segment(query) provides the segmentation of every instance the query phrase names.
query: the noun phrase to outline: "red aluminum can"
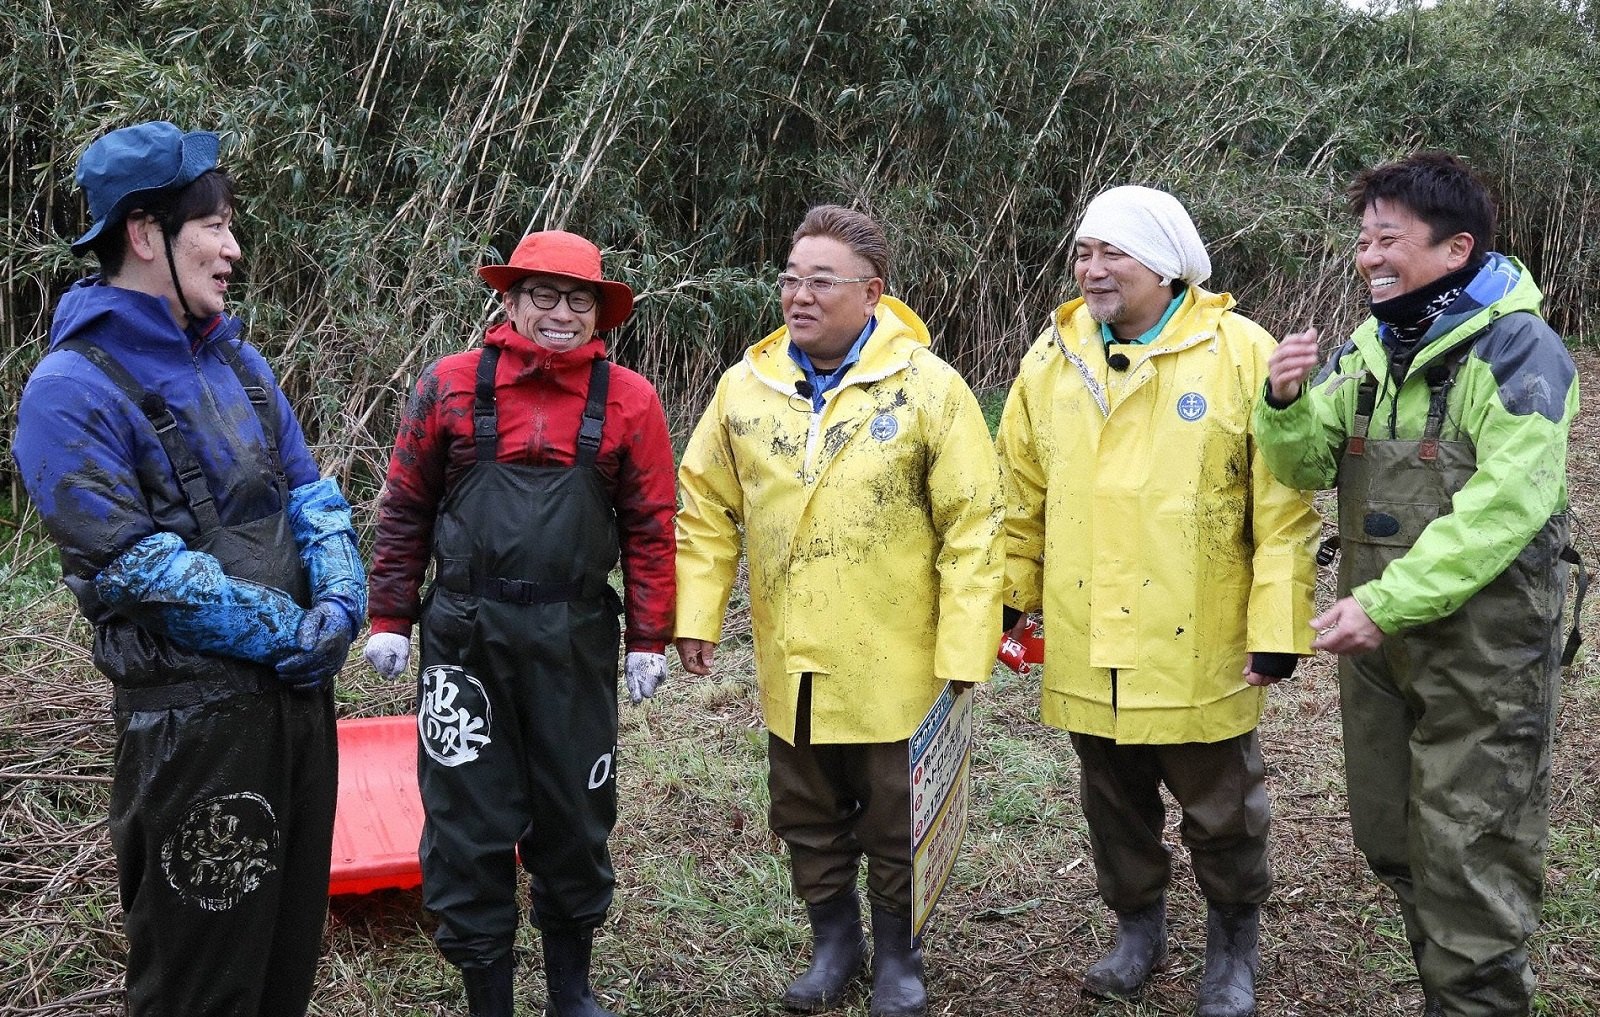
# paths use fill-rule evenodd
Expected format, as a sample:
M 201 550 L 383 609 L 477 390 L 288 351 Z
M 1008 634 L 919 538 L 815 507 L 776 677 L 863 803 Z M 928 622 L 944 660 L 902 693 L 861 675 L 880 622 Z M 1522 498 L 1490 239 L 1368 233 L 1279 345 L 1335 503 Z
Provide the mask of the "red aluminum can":
M 1027 674 L 1029 669 L 1024 645 L 1008 633 L 1002 637 L 997 654 L 997 660 L 1012 670 L 1020 674 Z
M 1024 659 L 1029 663 L 1040 664 L 1044 663 L 1044 633 L 1041 620 L 1038 615 L 1030 614 L 1025 617 L 1018 639 L 1024 651 Z

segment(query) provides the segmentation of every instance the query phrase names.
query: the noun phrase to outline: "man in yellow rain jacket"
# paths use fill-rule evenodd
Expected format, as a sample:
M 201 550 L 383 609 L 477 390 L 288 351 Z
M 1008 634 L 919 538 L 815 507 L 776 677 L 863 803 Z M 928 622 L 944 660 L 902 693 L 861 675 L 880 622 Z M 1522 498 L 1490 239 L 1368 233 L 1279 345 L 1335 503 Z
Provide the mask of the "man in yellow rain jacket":
M 1117 187 L 1092 201 L 1076 234 L 1074 273 L 1082 297 L 1060 306 L 1024 360 L 1004 411 L 998 440 L 1007 488 L 1007 619 L 1042 608 L 1047 635 L 1041 711 L 1046 724 L 1070 731 L 1082 772 L 1082 795 L 1101 894 L 1118 918 L 1117 945 L 1085 974 L 1084 991 L 1104 998 L 1134 995 L 1166 954 L 1165 891 L 1170 875 L 1160 784 L 1165 784 L 1183 808 L 1181 831 L 1208 906 L 1206 961 L 1195 1013 L 1201 1017 L 1253 1015 L 1259 908 L 1272 889 L 1267 850 L 1269 812 L 1257 729 L 1267 685 L 1290 675 L 1298 656 L 1308 653 L 1318 518 L 1306 494 L 1279 484 L 1265 466 L 1250 429 L 1253 401 L 1262 388 L 1274 340 L 1259 326 L 1232 311 L 1233 298 L 1200 288 L 1211 272 L 1208 255 L 1185 208 L 1170 194 L 1142 187 Z
M 906 305 L 883 293 L 890 255 L 882 228 L 859 212 L 828 205 L 812 208 L 797 231 L 780 286 L 785 325 L 752 347 L 723 377 L 685 452 L 680 472 L 676 644 L 687 671 L 709 674 L 743 543 L 747 554 L 757 676 L 769 739 L 770 824 L 789 847 L 795 892 L 806 901 L 814 935 L 813 963 L 782 997 L 790 1009 L 813 1012 L 834 1007 L 864 964 L 866 947 L 856 886 L 858 861 L 865 854 L 874 946 L 871 1014 L 875 1017 L 926 1013 L 921 947 L 912 937 L 912 866 L 907 742 L 948 681 L 982 682 L 992 667 L 992 634 L 999 628 L 1003 558 L 999 472 L 978 403 L 958 374 L 930 351 L 928 328 Z

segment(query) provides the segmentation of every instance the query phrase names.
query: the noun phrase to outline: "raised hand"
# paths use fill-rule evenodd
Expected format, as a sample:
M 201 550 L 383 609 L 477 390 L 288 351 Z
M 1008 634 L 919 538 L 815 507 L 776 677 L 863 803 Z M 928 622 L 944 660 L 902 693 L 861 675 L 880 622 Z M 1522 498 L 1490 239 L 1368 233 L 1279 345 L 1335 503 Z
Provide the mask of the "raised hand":
M 1280 404 L 1287 404 L 1298 398 L 1304 381 L 1315 371 L 1319 363 L 1318 330 L 1312 325 L 1305 330 L 1285 336 L 1271 355 L 1268 362 L 1269 382 L 1273 400 Z

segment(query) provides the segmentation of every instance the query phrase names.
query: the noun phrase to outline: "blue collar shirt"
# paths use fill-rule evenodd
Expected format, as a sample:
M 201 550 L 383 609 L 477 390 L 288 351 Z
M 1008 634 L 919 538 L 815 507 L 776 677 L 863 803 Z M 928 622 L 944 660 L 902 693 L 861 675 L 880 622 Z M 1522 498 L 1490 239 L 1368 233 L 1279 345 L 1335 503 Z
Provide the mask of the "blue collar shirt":
M 825 402 L 824 396 L 838 386 L 846 372 L 859 361 L 862 350 L 875 329 L 876 317 L 868 319 L 860 334 L 840 364 L 831 371 L 823 372 L 816 368 L 807 354 L 791 340 L 789 344 L 790 356 L 802 370 L 811 388 L 810 400 L 813 412 L 820 412 Z

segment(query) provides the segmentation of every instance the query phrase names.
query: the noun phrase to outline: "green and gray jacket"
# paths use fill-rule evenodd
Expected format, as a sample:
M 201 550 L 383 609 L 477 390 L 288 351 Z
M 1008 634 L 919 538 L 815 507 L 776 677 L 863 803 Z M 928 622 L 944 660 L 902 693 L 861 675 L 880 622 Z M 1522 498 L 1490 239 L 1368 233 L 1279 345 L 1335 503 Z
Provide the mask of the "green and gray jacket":
M 1451 499 L 1451 511 L 1431 521 L 1408 552 L 1350 591 L 1376 625 L 1388 634 L 1447 617 L 1502 572 L 1549 519 L 1567 507 L 1566 462 L 1569 425 L 1578 408 L 1576 369 L 1562 341 L 1538 314 L 1543 295 L 1520 261 L 1492 254 L 1467 292 L 1498 286 L 1496 300 L 1457 302 L 1420 341 L 1415 357 L 1396 380 L 1375 319 L 1369 318 L 1336 353 L 1298 399 L 1280 410 L 1258 399 L 1254 427 L 1269 469 L 1287 486 L 1322 490 L 1338 485 L 1340 462 L 1355 419 L 1358 387 L 1369 371 L 1379 382 L 1369 430 L 1370 437 L 1413 441 L 1422 437 L 1430 399 L 1427 370 L 1469 345 L 1449 393 L 1441 439 L 1470 442 L 1476 453 L 1477 471 Z

